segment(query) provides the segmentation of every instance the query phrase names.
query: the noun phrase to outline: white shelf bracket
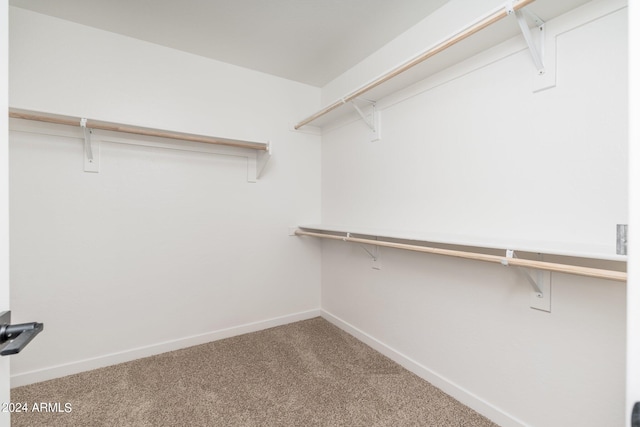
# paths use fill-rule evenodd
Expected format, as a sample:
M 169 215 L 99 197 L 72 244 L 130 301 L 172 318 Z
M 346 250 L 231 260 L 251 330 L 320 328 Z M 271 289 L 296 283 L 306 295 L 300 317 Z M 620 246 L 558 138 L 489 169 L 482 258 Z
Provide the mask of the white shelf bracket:
M 530 301 L 530 307 L 539 310 L 547 312 L 551 312 L 551 274 L 549 271 L 535 270 L 534 272 L 535 280 L 530 273 L 530 272 L 519 266 L 513 266 L 518 273 L 529 282 L 533 291 Z M 506 266 L 510 266 L 509 259 L 518 258 L 513 250 L 506 250 L 505 258 L 501 263 Z
M 366 252 L 371 258 L 371 268 L 377 270 L 382 270 L 381 257 L 381 250 L 379 246 L 374 244 L 371 245 L 372 249 L 371 251 L 367 249 L 364 245 L 360 244 L 358 246 Z M 350 232 L 347 232 L 345 236 L 341 239 L 345 242 L 349 242 L 352 237 Z
M 527 44 L 539 76 L 545 74 L 545 68 L 543 63 L 545 36 L 545 22 L 529 11 L 518 10 L 514 10 L 513 6 L 513 2 L 509 1 L 505 6 L 508 15 L 514 15 L 518 23 Z M 532 30 L 527 23 L 525 13 L 532 18 L 535 24 L 535 28 Z M 538 34 L 539 40 L 539 47 L 535 44 L 532 32 Z
M 272 146 L 271 142 L 267 142 L 267 149 L 265 150 L 256 151 L 248 156 L 248 166 L 247 175 L 248 173 L 247 181 L 253 183 L 257 182 L 271 157 L 272 153 Z
M 371 268 L 377 270 L 381 270 L 381 254 L 380 247 L 375 245 L 372 245 L 371 249 L 373 249 L 371 251 L 367 249 L 364 245 L 359 245 L 371 258 Z
M 371 260 L 375 261 L 378 259 L 379 255 L 379 247 L 377 246 L 372 246 L 372 251 L 369 251 L 365 246 L 361 245 L 358 245 L 373 259 Z
M 81 118 L 80 123 L 80 127 L 82 128 L 84 136 L 84 172 L 91 172 L 95 173 L 99 172 L 99 141 L 98 144 L 98 150 L 94 153 L 91 140 L 92 130 L 87 127 L 87 118 Z
M 541 297 L 543 296 L 543 292 L 541 288 L 535 280 L 525 270 L 518 266 L 514 266 L 518 272 L 520 274 L 527 279 L 527 280 L 531 285 L 534 291 Z M 513 258 L 517 258 L 515 251 L 507 249 L 506 252 L 505 258 L 502 262 L 502 265 L 506 266 L 510 266 L 508 260 Z
M 272 152 L 272 145 L 269 140 L 267 143 L 267 149 L 257 153 L 257 169 L 256 173 L 258 179 L 261 175 L 266 165 L 271 158 Z
M 371 137 L 372 143 L 381 139 L 380 127 L 380 112 L 376 108 L 376 102 L 362 98 L 358 99 L 364 101 L 371 105 L 371 113 L 369 117 L 361 110 L 355 102 L 355 100 L 351 100 L 351 104 L 362 119 L 372 132 Z

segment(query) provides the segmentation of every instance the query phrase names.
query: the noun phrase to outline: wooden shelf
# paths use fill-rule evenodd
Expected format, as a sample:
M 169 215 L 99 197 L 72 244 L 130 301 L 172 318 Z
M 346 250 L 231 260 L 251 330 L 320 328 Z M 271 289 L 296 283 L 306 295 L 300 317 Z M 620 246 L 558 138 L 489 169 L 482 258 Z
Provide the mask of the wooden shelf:
M 453 35 L 429 47 L 419 54 L 342 97 L 294 125 L 294 129 L 297 130 L 318 120 L 348 103 L 366 94 L 369 99 L 380 99 L 383 95 L 377 90 L 384 85 L 389 87 L 393 90 L 398 90 L 398 83 L 405 87 L 409 84 L 402 77 L 413 73 L 428 60 L 449 50 L 474 35 L 488 27 L 493 26 L 504 18 L 534 2 L 536 0 L 514 0 L 510 12 L 507 7 L 502 6 L 482 17 Z M 503 26 L 496 29 L 495 33 L 500 40 L 505 40 L 518 33 L 517 25 L 512 23 L 511 30 Z M 478 40 L 474 49 L 476 53 L 487 48 L 492 44 L 496 44 L 496 35 L 490 38 L 491 42 L 487 45 L 486 40 Z M 453 57 L 459 62 L 463 57 L 454 53 Z M 467 50 L 463 50 L 466 57 L 470 56 Z M 420 79 L 425 77 L 421 72 Z M 446 62 L 451 66 L 451 61 Z M 390 93 L 386 90 L 385 94 Z
M 86 128 L 156 137 L 165 138 L 185 141 L 252 149 L 260 151 L 269 151 L 269 143 L 255 142 L 222 138 L 178 132 L 148 128 L 137 126 L 94 120 L 86 120 Z M 80 126 L 81 122 L 81 118 L 25 110 L 11 109 L 9 112 L 9 117 L 19 119 L 52 123 L 70 126 Z
M 91 120 L 83 118 L 11 108 L 9 112 L 9 117 L 17 122 L 26 121 L 25 123 L 33 122 L 50 123 L 56 125 L 79 127 L 83 129 L 84 136 L 85 164 L 85 172 L 99 172 L 99 150 L 94 151 L 91 136 L 94 130 L 113 132 L 170 140 L 177 142 L 177 146 L 202 145 L 213 146 L 206 150 L 214 150 L 220 154 L 235 155 L 240 155 L 247 158 L 248 173 L 246 178 L 250 182 L 256 182 L 260 176 L 271 156 L 271 147 L 270 143 L 248 141 L 185 133 L 103 121 Z
M 346 120 L 350 121 L 358 116 L 354 109 L 342 107 L 354 100 L 361 99 L 376 102 L 398 93 L 435 75 L 442 71 L 468 60 L 472 63 L 475 56 L 517 36 L 521 41 L 510 45 L 509 49 L 526 50 L 527 46 L 517 19 L 506 12 L 505 3 L 446 38 L 434 41 L 409 59 L 377 76 L 371 76 L 359 87 L 334 99 L 331 103 L 293 125 L 293 129 L 302 129 L 306 126 L 323 129 Z M 588 3 L 590 0 L 564 0 L 560 2 L 555 0 L 514 0 L 513 11 L 524 12 L 534 29 L 540 22 L 531 16 L 540 17 L 547 22 Z M 543 78 L 538 84 L 545 85 L 550 84 Z M 531 74 L 537 71 L 532 60 Z M 546 74 L 553 75 L 555 71 L 549 69 Z
M 517 252 L 537 253 L 550 255 L 622 262 L 627 262 L 627 256 L 612 253 L 601 245 L 587 245 L 578 243 L 530 241 L 514 239 L 510 240 L 476 236 L 463 236 L 432 232 L 417 232 L 398 230 L 385 230 L 338 225 L 313 224 L 311 225 L 300 225 L 299 228 L 305 231 L 314 231 L 322 233 L 332 233 L 357 235 L 385 239 L 390 239 L 417 242 L 425 244 L 448 245 L 497 250 L 513 250 Z

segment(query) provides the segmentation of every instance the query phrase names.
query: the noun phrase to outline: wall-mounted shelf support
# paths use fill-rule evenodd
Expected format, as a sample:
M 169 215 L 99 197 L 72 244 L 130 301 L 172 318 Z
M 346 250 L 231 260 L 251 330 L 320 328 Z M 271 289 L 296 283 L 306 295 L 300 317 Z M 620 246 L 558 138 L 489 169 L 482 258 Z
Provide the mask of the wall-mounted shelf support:
M 501 6 L 462 30 L 448 38 L 430 47 L 418 55 L 364 85 L 330 104 L 319 111 L 302 120 L 293 126 L 295 131 L 349 102 L 364 95 L 364 94 L 432 57 L 454 45 L 488 27 L 492 24 L 510 15 L 509 10 L 516 12 L 533 2 L 535 0 L 516 0 L 509 2 L 506 8 Z
M 262 151 L 256 151 L 254 157 L 249 157 L 248 174 L 248 182 L 252 182 L 255 183 L 261 176 L 264 169 L 266 165 L 270 159 L 272 154 L 272 144 L 268 141 L 266 150 Z
M 515 266 L 516 271 L 529 282 L 535 293 L 537 298 L 543 298 L 545 297 L 542 284 L 540 283 L 543 278 L 539 276 L 535 279 L 522 267 Z M 507 249 L 506 254 L 506 258 L 503 260 L 502 265 L 509 266 L 509 260 L 518 257 L 512 249 Z
M 369 250 L 362 244 L 357 245 L 366 252 L 371 258 L 371 263 L 372 261 L 371 267 L 377 270 L 381 270 L 381 263 L 380 258 L 381 260 L 380 246 L 373 243 L 371 246 L 373 250 Z M 353 237 L 352 237 L 350 232 L 347 232 L 345 236 L 341 239 L 345 242 L 352 241 Z M 300 230 L 294 230 L 292 235 L 299 235 L 298 232 Z M 376 239 L 375 243 L 377 241 L 377 237 Z
M 87 118 L 81 118 L 80 123 L 80 127 L 82 128 L 84 136 L 84 172 L 91 172 L 95 173 L 99 172 L 99 141 L 97 149 L 94 154 L 94 151 L 92 145 L 93 143 L 91 139 L 92 134 L 92 130 L 87 125 Z
M 320 231 L 307 231 L 299 228 L 292 231 L 294 236 L 308 236 L 336 240 L 340 240 L 346 242 L 369 244 L 379 246 L 454 257 L 496 263 L 504 265 L 517 266 L 524 267 L 552 272 L 557 272 L 577 275 L 621 282 L 627 282 L 627 273 L 622 271 L 599 269 L 568 264 L 555 263 L 517 258 L 508 258 L 501 256 L 475 252 L 440 248 L 394 242 L 383 240 L 376 240 L 352 237 L 351 233 L 347 233 L 343 236 L 322 232 L 322 229 L 312 228 L 311 229 Z M 406 240 L 406 236 L 401 238 Z
M 551 272 L 537 269 L 530 272 L 521 266 L 514 266 L 517 273 L 527 280 L 531 286 L 533 291 L 530 301 L 530 307 L 542 311 L 551 312 Z M 515 251 L 507 249 L 505 257 L 501 263 L 506 266 L 510 266 L 510 261 L 517 258 Z M 539 254 L 540 258 L 543 255 Z
M 93 155 L 91 145 L 91 129 L 87 128 L 87 118 L 81 118 L 80 122 L 80 126 L 83 130 L 85 142 L 84 146 L 85 150 L 85 155 L 88 160 L 91 161 L 93 160 Z
M 543 296 L 543 291 L 536 281 L 532 278 L 530 274 L 521 267 L 516 266 L 516 271 L 522 275 L 531 285 L 533 289 L 540 298 L 544 297 Z M 517 257 L 514 251 L 507 248 L 505 258 L 502 262 L 502 265 L 509 266 L 509 260 Z
M 363 244 L 358 245 L 371 257 L 371 268 L 377 270 L 381 270 L 381 251 L 379 246 L 373 245 L 371 247 L 371 251 L 364 246 Z
M 355 99 L 350 102 L 354 108 L 359 115 L 372 132 L 371 137 L 371 141 L 374 142 L 380 140 L 381 137 L 380 132 L 380 112 L 376 108 L 376 102 L 374 101 L 362 98 L 357 98 L 357 100 L 361 100 L 366 102 L 370 104 L 371 108 L 371 113 L 369 117 L 359 108 L 355 101 Z
M 473 260 L 497 263 L 507 266 L 514 266 L 519 274 L 523 275 L 533 288 L 530 300 L 530 307 L 542 311 L 551 312 L 551 272 L 559 272 L 625 282 L 627 277 L 626 273 L 614 271 L 575 266 L 566 264 L 561 264 L 517 258 L 512 250 L 506 250 L 505 257 L 489 254 L 400 243 L 376 239 L 353 237 L 350 232 L 345 232 L 344 236 L 324 232 L 308 231 L 289 227 L 289 236 L 307 236 L 356 243 L 372 257 L 372 269 L 381 270 L 380 252 L 372 252 L 364 248 L 363 244 L 369 244 L 375 247 L 386 247 Z M 535 279 L 523 268 L 531 268 Z
M 213 152 L 217 154 L 235 156 L 247 158 L 248 173 L 246 178 L 250 182 L 257 182 L 272 154 L 272 146 L 270 142 L 265 143 L 221 138 L 128 125 L 38 112 L 12 109 L 8 112 L 10 118 L 56 124 L 75 127 L 80 126 L 83 132 L 84 140 L 84 160 L 86 172 L 99 172 L 100 154 L 100 140 L 92 140 L 94 130 L 125 133 L 153 138 L 160 138 L 186 142 L 184 150 L 191 151 Z M 172 142 L 168 143 L 157 141 L 139 140 L 134 144 L 175 149 L 180 149 Z M 105 134 L 101 139 L 125 143 L 122 138 L 117 140 L 113 135 Z M 202 150 L 192 147 L 196 144 L 205 144 L 212 148 Z
M 537 282 L 532 277 L 527 271 L 519 267 L 516 267 L 516 271 L 528 281 L 532 287 L 534 292 L 535 292 L 537 297 L 541 298 L 545 297 L 543 291 Z
M 368 250 L 365 246 L 361 245 L 359 246 L 371 257 L 373 261 L 376 261 L 378 257 L 379 254 L 378 253 L 379 251 L 377 246 L 375 246 L 371 249 L 373 249 L 373 252 Z
M 537 47 L 534 41 L 531 30 L 528 24 L 523 10 L 514 10 L 514 6 L 512 2 L 508 2 L 506 6 L 507 14 L 515 16 L 521 30 L 530 52 L 538 74 L 542 76 L 545 72 L 545 68 L 543 62 L 545 34 L 545 23 L 538 17 L 534 14 L 528 11 L 525 12 L 534 20 L 535 24 L 534 33 L 538 33 L 539 37 L 539 47 Z

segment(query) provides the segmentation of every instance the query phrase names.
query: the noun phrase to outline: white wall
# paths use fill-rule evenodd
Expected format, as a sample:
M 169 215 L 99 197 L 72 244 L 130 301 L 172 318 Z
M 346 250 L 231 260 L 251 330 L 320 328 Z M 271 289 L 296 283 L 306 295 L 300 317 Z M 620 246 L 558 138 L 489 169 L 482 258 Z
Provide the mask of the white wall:
M 100 174 L 83 173 L 82 139 L 78 128 L 13 122 L 11 138 L 11 206 L 12 304 L 16 321 L 41 321 L 46 329 L 12 364 L 13 386 L 317 315 L 319 307 L 320 256 L 318 246 L 288 237 L 288 227 L 302 220 L 320 220 L 320 137 L 290 132 L 287 126 L 299 109 L 312 110 L 319 105 L 320 89 L 11 7 L 10 107 L 222 137 L 273 142 L 274 155 L 258 183 L 247 183 L 247 158 L 157 148 L 158 141 L 97 132 L 93 139 L 101 139 Z M 153 146 L 127 145 L 145 140 Z
M 559 35 L 557 39 L 558 87 L 533 94 L 531 58 L 525 49 L 511 55 L 511 43 L 505 43 L 505 58 L 492 62 L 497 55 L 494 49 L 484 62 L 479 57 L 445 71 L 415 86 L 414 90 L 377 102 L 382 111 L 383 142 L 370 144 L 365 126 L 359 122 L 323 133 L 323 194 L 323 222 L 352 224 L 389 229 L 399 229 L 533 241 L 565 242 L 573 247 L 600 247 L 601 251 L 615 254 L 615 224 L 627 222 L 627 116 L 619 107 L 626 104 L 626 17 L 620 12 L 614 16 Z M 546 27 L 553 29 L 552 21 Z
M 527 50 L 513 49 L 514 40 L 418 84 L 414 88 L 381 101 L 383 140 L 370 143 L 366 126 L 357 121 L 323 133 L 322 204 L 323 222 L 375 228 L 426 231 L 518 241 L 554 242 L 586 250 L 594 247 L 615 255 L 615 225 L 627 222 L 627 10 L 614 7 L 598 17 L 582 9 L 557 19 L 570 29 L 557 35 L 557 87 L 533 94 L 533 64 Z M 327 316 L 454 395 L 504 425 L 563 426 L 623 425 L 625 394 L 625 284 L 559 274 L 552 276 L 551 314 L 529 309 L 530 286 L 511 269 L 487 264 L 383 249 L 381 271 L 371 269 L 369 256 L 358 247 L 336 242 L 323 242 L 322 306 Z M 616 263 L 570 259 L 593 266 L 620 268 Z M 584 6 L 589 10 L 602 10 L 614 2 L 600 2 Z M 553 31 L 554 20 L 546 26 Z

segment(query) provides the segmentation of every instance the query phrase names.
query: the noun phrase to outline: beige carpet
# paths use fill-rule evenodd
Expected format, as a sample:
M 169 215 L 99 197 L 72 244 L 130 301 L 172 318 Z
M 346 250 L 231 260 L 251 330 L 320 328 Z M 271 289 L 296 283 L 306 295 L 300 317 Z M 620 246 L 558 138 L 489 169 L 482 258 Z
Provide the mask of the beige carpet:
M 12 389 L 12 402 L 27 402 L 30 412 L 12 414 L 12 426 L 335 426 L 449 426 L 480 427 L 496 425 L 321 318 L 316 318 L 287 325 L 45 382 Z M 59 403 L 59 413 L 31 412 L 31 405 L 42 402 Z M 71 407 L 71 412 L 64 412 L 67 402 Z

